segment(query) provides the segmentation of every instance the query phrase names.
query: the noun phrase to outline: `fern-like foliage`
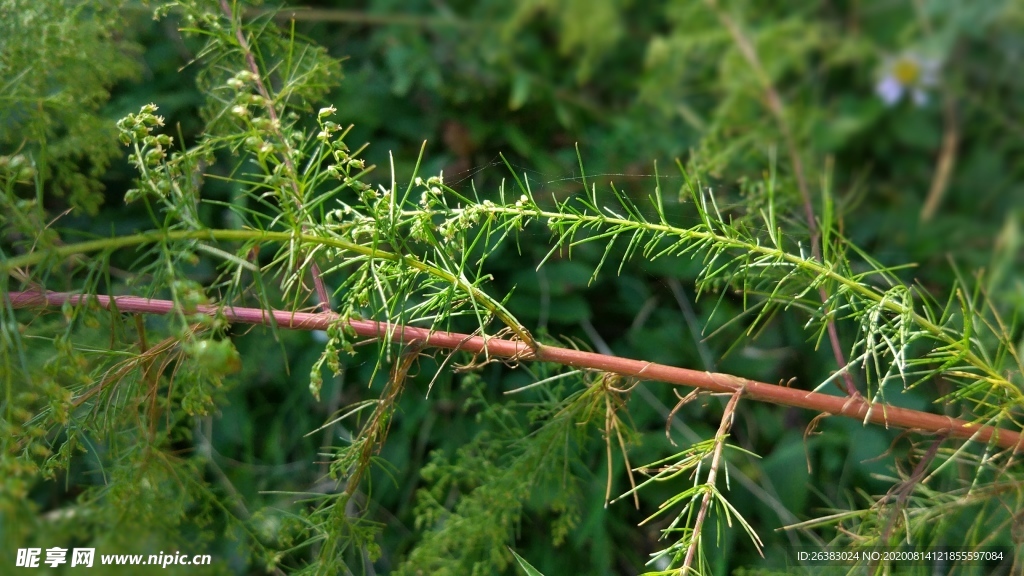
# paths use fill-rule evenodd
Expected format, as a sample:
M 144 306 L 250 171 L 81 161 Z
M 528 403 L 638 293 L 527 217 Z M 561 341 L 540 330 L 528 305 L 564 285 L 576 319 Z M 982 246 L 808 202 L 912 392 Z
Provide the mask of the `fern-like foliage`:
M 411 173 L 400 174 L 392 161 L 380 183 L 335 117 L 337 105 L 323 101 L 342 73 L 339 61 L 265 14 L 250 20 L 242 5 L 226 0 L 166 3 L 156 14 L 176 19 L 196 50 L 206 129 L 195 141 L 183 142 L 152 102 L 115 123 L 138 179 L 124 198 L 149 216 L 140 228 L 87 239 L 44 229 L 50 217 L 31 190 L 62 190 L 67 180 L 51 162 L 73 158 L 60 148 L 95 120 L 95 108 L 82 107 L 72 116 L 46 115 L 49 80 L 13 74 L 0 124 L 25 135 L 17 155 L 0 158 L 4 202 L 0 323 L 0 446 L 0 535 L 15 548 L 46 546 L 53 538 L 117 549 L 143 540 L 149 549 L 194 548 L 228 532 L 243 543 L 235 560 L 276 573 L 372 573 L 383 559 L 400 574 L 489 574 L 531 565 L 508 547 L 537 521 L 557 548 L 585 531 L 604 507 L 656 502 L 637 522 L 654 533 L 659 547 L 643 559 L 653 574 L 711 573 L 717 536 L 739 534 L 761 552 L 760 531 L 730 499 L 729 478 L 751 454 L 734 445 L 744 423 L 737 416 L 751 380 L 705 372 L 710 380 L 731 392 L 716 431 L 670 452 L 637 432 L 629 410 L 644 374 L 620 375 L 571 355 L 574 347 L 518 321 L 508 295 L 495 289 L 489 263 L 527 238 L 549 238 L 550 249 L 538 268 L 595 245 L 602 255 L 590 279 L 620 271 L 631 261 L 698 260 L 698 296 L 740 302 L 747 337 L 784 315 L 800 318 L 810 340 L 824 341 L 835 322 L 849 331 L 849 365 L 805 389 L 821 391 L 855 368 L 865 387 L 848 400 L 884 412 L 912 389 L 977 430 L 1020 432 L 1024 381 L 1016 324 L 1007 323 L 978 280 L 963 280 L 941 299 L 905 278 L 903 267 L 885 267 L 843 236 L 831 189 L 824 185 L 811 223 L 790 215 L 804 187 L 798 154 L 784 181 L 771 162 L 763 178 L 746 180 L 749 204 L 726 207 L 706 171 L 734 167 L 725 125 L 745 116 L 749 90 L 764 92 L 790 70 L 781 61 L 760 61 L 750 77 L 736 21 L 713 1 L 695 10 L 692 26 L 723 20 L 726 29 L 674 41 L 694 50 L 741 42 L 723 61 L 723 76 L 744 83 L 716 112 L 707 148 L 727 151 L 720 160 L 676 165 L 683 185 L 668 189 L 659 173 L 649 196 L 641 199 L 587 177 L 581 160 L 581 186 L 567 197 L 540 192 L 507 161 L 508 180 L 494 193 L 452 185 L 442 174 L 420 174 L 422 150 Z M 354 372 L 358 393 L 333 406 L 319 431 L 327 430 L 319 479 L 313 487 L 272 487 L 256 510 L 239 496 L 213 449 L 210 429 L 247 368 L 237 345 L 248 337 L 228 322 L 234 308 L 264 309 L 270 337 L 285 339 L 271 312 L 338 311 L 307 365 L 312 398 Z M 968 545 L 1008 545 L 1023 493 L 1007 441 L 946 443 L 947 428 L 913 448 L 914 467 L 892 471 L 889 494 L 856 494 L 853 507 L 793 526 L 807 531 L 837 524 L 825 539 L 845 545 L 946 544 L 957 529 Z M 458 384 L 465 396 L 443 410 L 466 417 L 473 440 L 420 462 L 411 548 L 401 554 L 381 549 L 389 525 L 374 499 L 387 490 L 392 427 L 402 426 L 404 399 Z M 66 299 L 58 314 L 15 310 L 34 292 L 143 295 L 153 316 L 124 312 L 91 298 Z M 72 481 L 82 490 L 62 508 L 41 514 L 29 496 L 43 484 Z M 500 360 L 521 370 L 522 387 L 496 402 L 485 378 Z M 429 335 L 440 332 L 483 341 L 475 355 L 429 351 Z M 32 29 L 9 27 L 2 65 L 28 59 Z M 358 369 L 355 321 L 379 321 L 368 369 Z M 86 87 L 94 97 L 132 68 L 111 55 Z M 537 2 L 524 6 L 511 30 L 545 7 L 567 18 L 583 4 Z M 753 41 L 761 54 L 802 26 L 796 17 Z M 65 68 L 103 44 L 79 50 L 75 34 L 56 41 Z M 771 123 L 796 150 L 802 129 L 780 108 Z M 589 46 L 582 77 L 607 48 L 570 34 L 563 47 Z M 26 5 L 3 4 L 31 23 L 58 4 Z M 516 353 L 490 354 L 488 341 L 501 341 Z M 820 46 L 829 33 L 814 28 L 806 43 Z M 613 22 L 615 10 L 605 5 L 594 21 Z M 610 556 L 595 550 L 595 564 L 611 570 Z M 426 390 L 409 390 L 422 366 Z M 105 38 L 108 32 L 84 26 L 77 32 Z M 65 140 L 53 139 L 57 120 L 66 127 Z M 426 329 L 424 338 L 406 338 L 407 328 Z M 111 157 L 97 151 L 90 160 L 99 167 Z M 550 361 L 555 348 L 572 360 Z M 698 397 L 681 397 L 677 410 Z
M 4 80 L 0 92 L 0 154 L 19 159 L 41 175 L 36 184 L 46 183 L 51 193 L 66 196 L 72 208 L 95 215 L 102 198 L 99 178 L 119 155 L 110 118 L 101 113 L 113 84 L 139 75 L 136 57 L 141 48 L 118 32 L 124 22 L 119 12 L 126 3 L 119 1 L 92 2 L 87 5 L 74 2 L 28 2 L 5 0 L 0 7 L 0 75 Z M 31 179 L 29 173 L 22 173 L 21 179 Z M 46 222 L 35 222 L 38 231 Z

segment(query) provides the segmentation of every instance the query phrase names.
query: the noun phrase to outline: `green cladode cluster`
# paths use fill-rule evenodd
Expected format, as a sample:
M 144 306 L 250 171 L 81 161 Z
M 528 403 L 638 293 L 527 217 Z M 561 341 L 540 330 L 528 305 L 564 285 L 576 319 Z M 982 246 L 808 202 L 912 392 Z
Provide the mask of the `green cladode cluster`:
M 848 379 L 866 399 L 1020 431 L 1022 414 L 1024 165 L 1023 79 L 1013 71 L 1024 13 L 1017 2 L 754 2 L 529 0 L 435 3 L 373 0 L 360 7 L 275 8 L 226 0 L 159 3 L 0 0 L 0 566 L 15 566 L 18 548 L 93 547 L 101 554 L 211 553 L 213 566 L 171 566 L 169 573 L 378 574 L 793 573 L 796 546 L 1004 547 L 1005 562 L 951 567 L 958 575 L 1020 570 L 1023 486 L 1018 455 L 994 444 L 945 440 L 939 431 L 897 431 L 740 399 L 737 404 L 581 367 L 442 351 L 403 342 L 397 330 L 367 341 L 345 321 L 368 320 L 601 352 L 833 393 Z M 168 314 L 125 312 L 90 300 L 48 308 L 16 308 L 14 294 L 43 291 L 92 295 L 135 295 L 173 303 Z M 232 324 L 232 307 L 310 313 L 326 306 L 339 314 L 327 331 Z M 927 564 L 867 566 L 870 573 L 931 573 Z

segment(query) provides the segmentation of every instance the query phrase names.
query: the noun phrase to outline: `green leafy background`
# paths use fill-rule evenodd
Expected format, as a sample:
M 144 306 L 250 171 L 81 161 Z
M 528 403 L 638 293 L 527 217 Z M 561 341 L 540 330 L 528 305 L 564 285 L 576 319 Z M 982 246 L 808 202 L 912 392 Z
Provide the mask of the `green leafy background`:
M 785 136 L 765 106 L 764 88 L 717 14 L 730 13 L 753 44 L 768 80 L 779 93 L 817 205 L 824 182 L 841 218 L 840 232 L 884 265 L 917 264 L 896 274 L 944 299 L 957 277 L 985 269 L 980 286 L 1010 319 L 1024 309 L 1021 237 L 1024 213 L 1024 81 L 1019 60 L 1024 48 L 1024 7 L 1018 2 L 914 1 L 731 2 L 584 0 L 465 1 L 377 0 L 354 3 L 321 3 L 267 17 L 270 4 L 249 8 L 248 16 L 296 31 L 342 61 L 340 82 L 308 107 L 335 105 L 339 125 L 355 125 L 346 140 L 377 168 L 369 180 L 387 183 L 392 156 L 396 174 L 408 176 L 426 140 L 422 174 L 444 173 L 446 184 L 491 198 L 511 175 L 497 155 L 503 153 L 539 198 L 562 198 L 581 189 L 579 155 L 590 179 L 615 185 L 637 201 L 653 193 L 656 170 L 669 197 L 684 187 L 674 159 L 707 173 L 719 203 L 742 220 L 765 203 L 762 177 L 776 168 L 786 228 L 806 234 Z M 367 521 L 381 524 L 372 571 L 414 574 L 511 574 L 520 569 L 508 546 L 544 574 L 635 574 L 657 548 L 660 524 L 636 526 L 687 481 L 642 492 L 639 512 L 627 498 L 605 506 L 606 457 L 599 425 L 549 430 L 550 442 L 522 442 L 544 417 L 542 397 L 503 395 L 544 375 L 544 367 L 512 369 L 495 363 L 467 373 L 442 372 L 425 396 L 442 356 L 420 362 L 366 485 Z M 5 491 L 27 495 L 26 508 L 0 510 L 0 565 L 12 566 L 16 546 L 53 545 L 62 537 L 120 554 L 177 549 L 214 554 L 212 573 L 261 573 L 268 564 L 300 569 L 320 544 L 289 549 L 304 533 L 295 511 L 315 506 L 315 493 L 330 491 L 325 454 L 353 433 L 342 424 L 321 428 L 340 408 L 378 394 L 382 381 L 371 346 L 343 356 L 343 376 L 325 376 L 319 402 L 309 394 L 309 374 L 324 347 L 317 334 L 236 327 L 231 333 L 242 367 L 211 394 L 212 415 L 184 423 L 172 444 L 188 455 L 202 448 L 210 464 L 194 459 L 176 476 L 152 464 L 153 454 L 121 453 L 117 473 L 134 473 L 163 488 L 160 499 L 111 492 L 101 456 L 113 437 L 84 452 L 66 472 L 22 487 L 9 475 Z M 204 124 L 196 39 L 181 37 L 176 12 L 157 22 L 146 4 L 2 1 L 0 23 L 0 154 L 34 153 L 46 183 L 44 197 L 27 186 L 3 202 L 43 202 L 65 236 L 83 238 L 145 229 L 149 216 L 123 200 L 136 175 L 120 153 L 114 121 L 152 101 L 167 119 L 168 132 L 192 144 Z M 776 315 L 749 338 L 742 299 L 733 293 L 694 295 L 701 262 L 675 258 L 606 267 L 592 279 L 603 250 L 587 244 L 536 268 L 550 248 L 546 232 L 532 228 L 488 259 L 492 292 L 535 333 L 616 355 L 811 387 L 837 369 L 827 342 L 816 342 L 799 311 Z M 779 527 L 867 503 L 893 485 L 893 467 L 905 467 L 912 439 L 895 432 L 830 418 L 805 435 L 814 413 L 742 402 L 732 440 L 761 457 L 732 453 L 728 496 L 766 542 L 762 559 L 736 526 L 711 525 L 705 545 L 715 575 L 746 567 L 783 570 L 790 545 L 814 541 Z M 631 464 L 655 461 L 677 450 L 665 436 L 665 417 L 678 400 L 667 386 L 649 382 L 632 391 L 628 414 Z M 886 105 L 874 92 L 887 58 L 909 52 L 940 61 L 940 83 L 928 88 L 928 103 Z M 705 397 L 679 411 L 669 431 L 679 443 L 712 437 L 725 403 Z M 920 217 L 950 130 L 957 138 L 954 163 L 933 218 Z M 238 183 L 208 177 L 203 195 L 228 203 L 239 196 Z M 93 515 L 75 524 L 47 517 L 84 496 Z M 215 264 L 202 254 L 186 268 L 189 279 L 206 285 L 216 278 Z M 23 222 L 22 232 L 2 239 L 6 251 L 34 241 L 46 222 Z M 961 544 L 970 518 L 949 518 L 943 527 L 948 543 Z M 613 497 L 629 489 L 622 459 L 614 454 Z M 912 391 L 890 401 L 925 409 L 931 396 Z M 232 218 L 224 208 L 206 203 L 199 212 L 206 223 Z M 696 217 L 676 201 L 669 207 L 681 223 Z M 111 265 L 130 268 L 134 255 L 117 255 Z M 38 34 L 13 34 L 14 26 L 39 26 Z M 555 385 L 548 394 L 564 397 L 573 391 Z M 853 329 L 839 323 L 848 345 Z

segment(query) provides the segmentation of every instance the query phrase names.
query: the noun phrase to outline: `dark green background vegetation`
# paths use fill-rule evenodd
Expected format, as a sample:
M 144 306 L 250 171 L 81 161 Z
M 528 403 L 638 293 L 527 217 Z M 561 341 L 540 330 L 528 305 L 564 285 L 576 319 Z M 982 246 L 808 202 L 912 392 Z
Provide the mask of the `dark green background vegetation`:
M 451 187 L 493 198 L 511 175 L 497 155 L 502 152 L 541 202 L 580 191 L 580 157 L 589 178 L 641 200 L 653 193 L 657 170 L 674 220 L 686 224 L 697 216 L 675 197 L 684 185 L 674 160 L 701 172 L 729 217 L 754 221 L 766 201 L 763 179 L 772 169 L 778 173 L 783 227 L 796 238 L 808 235 L 785 136 L 766 106 L 765 89 L 718 16 L 724 11 L 741 24 L 786 108 L 786 116 L 816 207 L 828 195 L 840 216 L 839 232 L 884 266 L 917 263 L 895 273 L 945 301 L 959 276 L 980 287 L 1012 322 L 1024 309 L 1021 237 L 1024 220 L 1024 7 L 1019 2 L 893 1 L 740 2 L 581 0 L 323 2 L 270 16 L 271 4 L 249 8 L 248 17 L 288 29 L 342 58 L 340 81 L 308 109 L 334 104 L 338 124 L 355 126 L 345 140 L 376 168 L 368 181 L 388 183 L 391 169 L 407 180 L 426 140 L 422 175 L 441 172 Z M 491 365 L 467 373 L 444 370 L 424 396 L 444 356 L 419 363 L 365 489 L 366 521 L 381 524 L 376 574 L 428 565 L 425 558 L 451 557 L 423 574 L 514 573 L 505 543 L 546 574 L 634 574 L 658 548 L 660 520 L 637 527 L 667 497 L 687 486 L 688 479 L 642 492 L 640 511 L 627 498 L 605 507 L 606 454 L 600 428 L 588 427 L 572 471 L 544 469 L 543 458 L 518 451 L 542 414 L 544 394 L 502 395 L 543 375 L 543 367 Z M 97 451 L 81 456 L 67 472 L 24 487 L 37 517 L 0 508 L 1 566 L 13 566 L 12 546 L 55 545 L 55 533 L 123 554 L 173 550 L 213 553 L 216 572 L 259 573 L 274 553 L 287 570 L 304 565 L 319 544 L 288 550 L 302 540 L 296 495 L 335 491 L 326 456 L 354 432 L 345 421 L 320 428 L 345 406 L 378 394 L 384 373 L 374 376 L 376 346 L 357 347 L 339 378 L 326 371 L 319 401 L 309 393 L 309 373 L 324 348 L 317 334 L 237 327 L 230 332 L 243 366 L 216 395 L 216 414 L 186 422 L 171 445 L 194 474 L 174 482 L 207 484 L 174 501 L 120 503 L 106 516 L 47 532 L 46 514 L 69 506 L 95 488 L 107 482 Z M 198 40 L 181 36 L 177 12 L 153 22 L 151 6 L 63 3 L 46 1 L 35 23 L 66 42 L 18 43 L 11 39 L 27 4 L 4 0 L 0 21 L 0 154 L 48 152 L 43 202 L 65 241 L 148 229 L 151 218 L 142 205 L 122 201 L 136 176 L 116 138 L 115 121 L 152 101 L 167 119 L 167 133 L 191 145 L 204 127 Z M 580 348 L 812 388 L 838 369 L 826 340 L 818 343 L 798 308 L 775 315 L 750 337 L 740 294 L 694 294 L 701 261 L 666 259 L 606 267 L 590 281 L 603 250 L 589 244 L 535 268 L 550 248 L 548 231 L 535 225 L 488 260 L 492 295 L 511 293 L 506 305 L 530 330 Z M 832 417 L 807 434 L 814 413 L 742 402 L 731 440 L 761 458 L 732 451 L 728 497 L 765 543 L 763 560 L 740 530 L 711 523 L 706 543 L 713 574 L 727 574 L 742 566 L 783 569 L 790 546 L 816 542 L 805 533 L 779 528 L 841 509 L 865 507 L 915 464 L 928 439 Z M 678 399 L 667 385 L 645 382 L 629 396 L 630 462 L 652 462 L 677 451 L 666 437 L 666 415 Z M 940 64 L 926 103 L 884 103 L 874 90 L 890 58 L 917 53 Z M 713 437 L 725 402 L 707 396 L 678 411 L 669 430 L 677 444 Z M 205 198 L 231 203 L 241 194 L 226 162 L 213 165 L 204 186 Z M 32 62 L 33 84 L 23 93 L 53 93 L 38 107 L 18 106 L 12 62 Z M 921 218 L 925 200 L 940 171 L 944 138 L 956 138 L 935 216 Z M 942 526 L 937 541 L 962 545 L 980 505 Z M 936 395 L 930 390 L 888 396 L 894 404 L 929 410 Z M 201 285 L 216 280 L 216 262 L 203 256 L 187 273 Z M 0 240 L 7 255 L 42 228 L 36 221 Z M 200 214 L 211 225 L 230 223 L 230 211 L 207 203 Z M 616 451 L 613 497 L 629 489 L 623 463 Z M 440 530 L 437 520 L 459 505 L 469 521 Z M 52 275 L 47 289 L 72 289 L 77 279 Z M 856 327 L 840 320 L 839 331 L 848 352 Z M 114 269 L 132 269 L 134 254 L 114 256 Z M 145 279 L 115 276 L 111 286 L 144 285 Z M 32 199 L 28 185 L 4 202 Z M 817 535 L 829 542 L 835 529 L 825 527 Z M 504 538 L 509 515 L 516 539 Z M 952 471 L 945 487 L 960 486 Z

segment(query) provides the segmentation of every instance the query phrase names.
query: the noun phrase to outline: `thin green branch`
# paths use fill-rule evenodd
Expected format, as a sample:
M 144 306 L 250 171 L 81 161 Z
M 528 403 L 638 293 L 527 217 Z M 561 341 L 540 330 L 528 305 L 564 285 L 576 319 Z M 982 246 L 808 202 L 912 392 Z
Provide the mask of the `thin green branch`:
M 233 22 L 237 14 L 227 0 L 220 0 L 220 6 L 225 16 L 232 21 L 232 28 L 235 34 L 235 39 L 245 59 L 247 67 L 253 75 L 253 81 L 262 99 L 270 121 L 270 130 L 283 148 L 279 155 L 287 170 L 286 179 L 292 189 L 292 200 L 300 214 L 303 210 L 302 191 L 299 185 L 299 175 L 293 160 L 293 150 L 290 140 L 281 132 L 281 122 L 275 106 L 275 99 L 270 93 L 263 79 L 263 72 L 257 62 L 252 49 L 244 34 L 241 22 Z M 310 271 L 321 310 L 327 310 L 331 308 L 330 296 L 322 277 L 322 274 L 315 260 L 310 259 Z M 303 223 L 303 232 L 308 231 L 308 225 Z
M 763 90 L 765 105 L 774 118 L 783 137 L 792 166 L 803 206 L 810 237 L 812 255 L 819 261 L 825 261 L 823 254 L 822 229 L 826 236 L 832 232 L 828 226 L 820 228 L 816 219 L 801 155 L 781 97 L 763 66 L 754 45 L 744 33 L 739 24 L 723 9 L 719 6 L 717 0 L 705 0 L 706 4 L 712 9 L 729 32 L 740 52 L 754 73 Z M 856 388 L 840 343 L 835 321 L 826 309 L 826 328 L 831 348 L 844 382 L 846 392 L 852 396 L 860 394 Z M 827 221 L 831 216 L 827 188 L 822 191 L 826 197 L 825 216 Z M 818 292 L 823 305 L 828 306 L 828 295 L 822 286 Z
M 521 217 L 524 213 L 533 218 L 566 224 L 571 230 L 561 235 L 566 239 L 583 227 L 605 227 L 627 232 L 636 231 L 658 235 L 672 236 L 696 245 L 708 244 L 723 249 L 736 249 L 762 256 L 794 267 L 806 273 L 809 277 L 828 280 L 840 285 L 839 292 L 846 291 L 855 294 L 887 311 L 897 315 L 909 317 L 931 337 L 956 351 L 957 355 L 984 374 L 985 379 L 1016 395 L 1021 391 L 970 348 L 969 340 L 953 337 L 939 325 L 930 320 L 902 301 L 894 299 L 836 271 L 833 266 L 794 254 L 776 247 L 746 241 L 742 238 L 712 231 L 714 227 L 713 222 L 706 222 L 703 229 L 681 228 L 669 225 L 591 214 L 526 209 L 515 207 L 481 205 L 466 209 L 450 209 L 449 215 L 455 216 L 467 210 L 485 210 L 490 213 L 512 217 Z
M 154 231 L 119 237 L 93 240 L 58 247 L 50 251 L 28 253 L 0 262 L 0 274 L 5 275 L 18 268 L 37 265 L 51 258 L 61 259 L 74 255 L 102 251 L 109 251 L 132 246 L 186 240 L 205 240 L 253 242 L 257 244 L 277 242 L 284 243 L 292 242 L 302 245 L 331 247 L 352 252 L 373 259 L 399 263 L 451 283 L 481 305 L 501 321 L 524 343 L 532 349 L 536 349 L 539 345 L 530 334 L 503 305 L 462 277 L 406 254 L 399 254 L 335 238 L 285 232 L 212 229 L 208 230 L 192 230 Z

